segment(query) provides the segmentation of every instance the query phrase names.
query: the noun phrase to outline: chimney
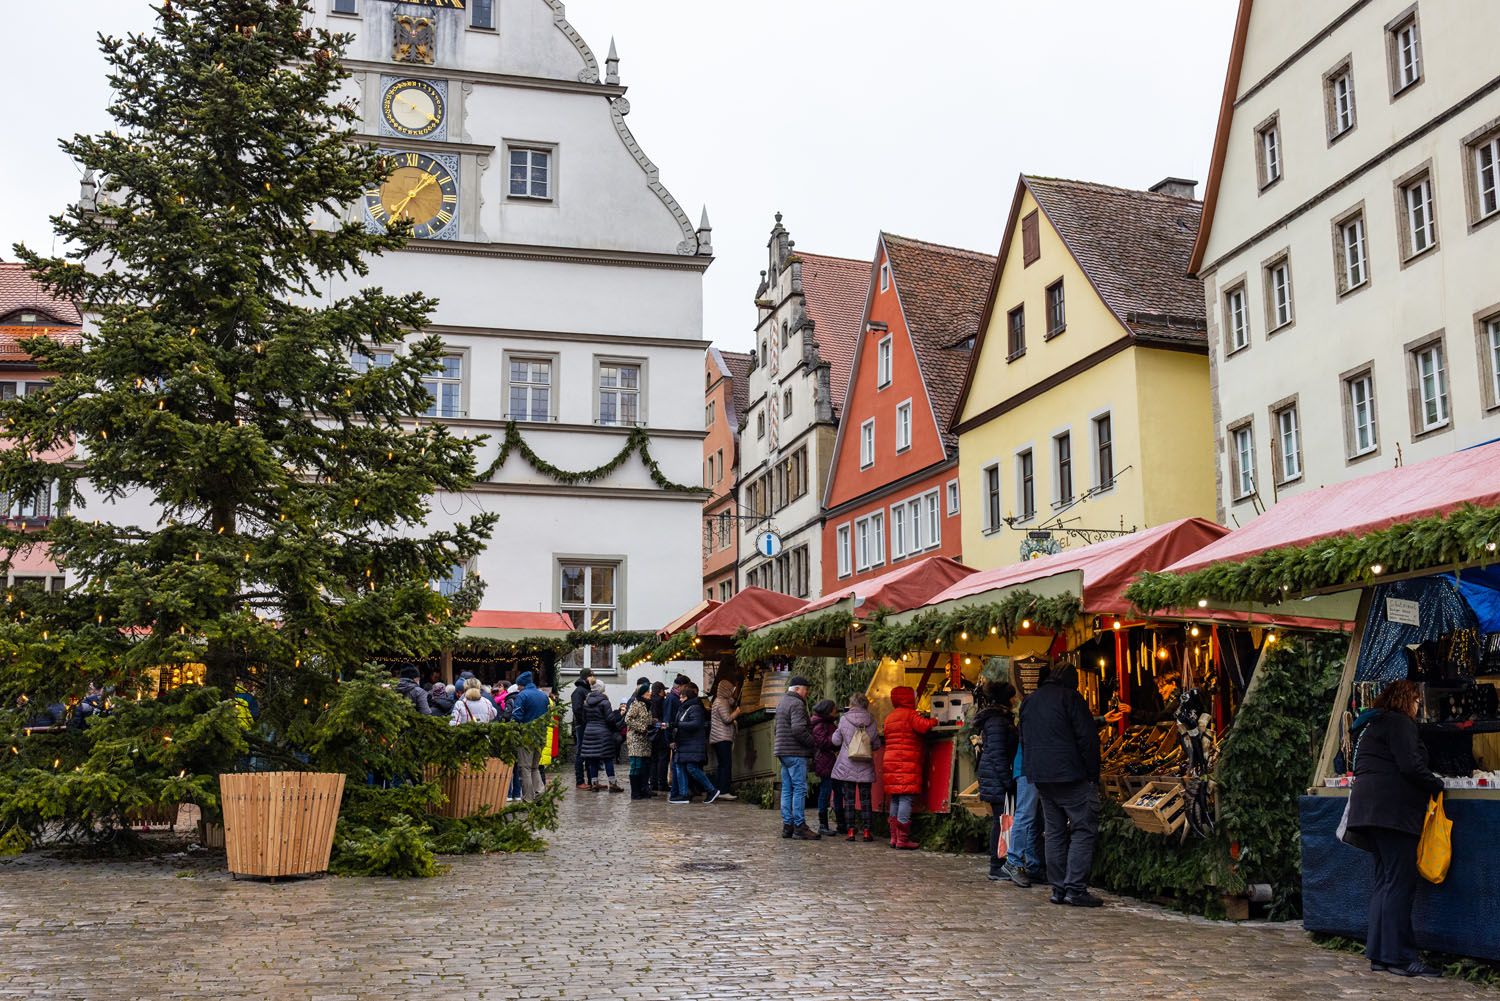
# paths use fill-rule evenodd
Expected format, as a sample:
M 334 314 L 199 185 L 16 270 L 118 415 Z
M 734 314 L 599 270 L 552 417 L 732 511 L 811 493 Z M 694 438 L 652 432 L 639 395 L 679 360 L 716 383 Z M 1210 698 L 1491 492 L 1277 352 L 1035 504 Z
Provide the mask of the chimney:
M 1197 181 L 1193 180 L 1169 176 L 1151 186 L 1148 190 L 1152 192 L 1172 197 L 1192 200 L 1196 198 L 1196 191 Z

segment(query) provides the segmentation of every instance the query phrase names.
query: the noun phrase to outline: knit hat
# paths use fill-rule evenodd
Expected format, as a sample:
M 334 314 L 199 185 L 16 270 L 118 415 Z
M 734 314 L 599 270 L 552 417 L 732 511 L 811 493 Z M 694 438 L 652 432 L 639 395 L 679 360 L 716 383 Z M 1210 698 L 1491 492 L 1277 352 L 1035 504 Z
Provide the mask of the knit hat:
M 829 716 L 835 711 L 835 704 L 833 700 L 824 698 L 814 705 L 812 711 L 814 715 L 823 716 Z
M 596 680 L 592 687 L 592 691 L 602 693 L 606 692 L 606 687 L 604 683 Z
M 691 683 L 691 679 L 687 676 L 683 674 L 678 674 L 675 678 L 673 684 L 679 686 L 689 684 Z
M 646 677 L 640 677 L 636 683 L 637 687 L 645 686 L 649 688 L 650 680 Z
M 403 665 L 400 671 L 400 677 L 404 679 L 417 680 L 420 678 L 420 670 L 414 665 Z
M 810 688 L 811 684 L 809 680 L 803 676 L 798 675 L 790 678 L 788 682 L 788 689 L 800 687 Z
M 650 692 L 650 683 L 646 678 L 641 678 L 638 683 L 635 692 L 635 698 L 643 698 Z

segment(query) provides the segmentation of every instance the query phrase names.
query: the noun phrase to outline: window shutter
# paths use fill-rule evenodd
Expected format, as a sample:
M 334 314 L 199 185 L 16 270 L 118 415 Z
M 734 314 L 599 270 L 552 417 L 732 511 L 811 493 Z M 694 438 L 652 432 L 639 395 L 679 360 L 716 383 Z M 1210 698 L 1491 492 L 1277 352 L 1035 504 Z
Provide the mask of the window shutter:
M 1023 249 L 1023 266 L 1029 266 L 1039 259 L 1040 254 L 1039 247 L 1038 212 L 1034 210 L 1023 218 L 1022 225 Z

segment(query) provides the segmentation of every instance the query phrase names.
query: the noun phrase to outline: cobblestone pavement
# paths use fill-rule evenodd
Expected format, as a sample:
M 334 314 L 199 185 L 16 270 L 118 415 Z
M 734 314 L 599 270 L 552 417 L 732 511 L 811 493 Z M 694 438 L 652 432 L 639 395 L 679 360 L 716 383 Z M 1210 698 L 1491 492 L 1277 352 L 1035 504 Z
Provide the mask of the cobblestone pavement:
M 199 998 L 354 999 L 380 998 L 588 999 L 796 999 L 802 1001 L 1125 998 L 1158 999 L 1496 998 L 1497 994 L 1455 981 L 1409 981 L 1369 972 L 1364 959 L 1318 949 L 1293 925 L 1217 924 L 1116 899 L 1094 912 L 1048 905 L 1045 891 L 988 883 L 980 859 L 891 851 L 882 844 L 782 842 L 776 815 L 739 804 L 679 806 L 569 791 L 554 846 L 544 855 L 459 859 L 448 876 L 431 880 L 325 879 L 275 884 L 232 880 L 217 867 L 174 860 L 106 865 L 24 859 L 0 866 L 0 998 Z M 687 862 L 739 866 L 692 871 Z

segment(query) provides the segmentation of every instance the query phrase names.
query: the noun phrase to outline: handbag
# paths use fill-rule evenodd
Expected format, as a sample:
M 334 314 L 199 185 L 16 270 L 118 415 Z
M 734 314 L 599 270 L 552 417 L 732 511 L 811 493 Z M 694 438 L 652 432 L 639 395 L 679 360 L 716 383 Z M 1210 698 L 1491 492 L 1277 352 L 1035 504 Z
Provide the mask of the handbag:
M 857 725 L 849 739 L 847 747 L 847 758 L 853 762 L 868 762 L 873 761 L 873 744 L 867 727 Z
M 1015 797 L 1011 794 L 1007 793 L 1004 804 L 1004 811 L 1000 819 L 1000 830 L 995 853 L 995 859 L 1005 859 L 1008 854 L 1015 817 Z
M 1451 838 L 1452 823 L 1447 817 L 1444 807 L 1443 794 L 1439 794 L 1430 800 L 1417 852 L 1418 872 L 1428 883 L 1441 884 L 1445 879 L 1452 859 Z

